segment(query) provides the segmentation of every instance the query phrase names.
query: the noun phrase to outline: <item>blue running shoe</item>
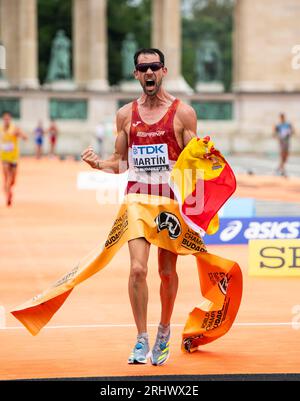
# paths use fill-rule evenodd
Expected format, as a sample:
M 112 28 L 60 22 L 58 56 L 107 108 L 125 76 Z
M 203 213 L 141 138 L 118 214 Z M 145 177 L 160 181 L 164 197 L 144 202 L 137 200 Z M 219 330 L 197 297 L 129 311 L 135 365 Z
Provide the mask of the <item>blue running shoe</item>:
M 166 335 L 161 329 L 161 327 L 159 327 L 156 339 L 156 341 L 152 350 L 151 361 L 152 365 L 156 366 L 165 364 L 169 357 L 170 353 L 169 346 L 170 334 L 170 329 Z
M 128 359 L 128 364 L 146 364 L 148 359 L 149 358 L 151 354 L 149 344 L 147 339 L 143 337 L 137 337 L 137 342 L 135 346 Z

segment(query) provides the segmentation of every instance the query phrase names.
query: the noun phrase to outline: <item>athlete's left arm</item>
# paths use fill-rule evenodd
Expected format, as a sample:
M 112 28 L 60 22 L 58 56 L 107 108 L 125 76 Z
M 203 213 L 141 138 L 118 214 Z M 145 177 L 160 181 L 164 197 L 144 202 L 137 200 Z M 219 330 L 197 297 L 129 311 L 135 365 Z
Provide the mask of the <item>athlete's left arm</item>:
M 189 105 L 182 102 L 179 106 L 178 111 L 178 116 L 181 122 L 183 128 L 182 133 L 183 147 L 185 147 L 189 142 L 192 138 L 197 137 L 197 116 L 195 110 Z
M 28 135 L 18 127 L 17 126 L 15 133 L 16 136 L 24 140 L 27 140 L 28 139 Z

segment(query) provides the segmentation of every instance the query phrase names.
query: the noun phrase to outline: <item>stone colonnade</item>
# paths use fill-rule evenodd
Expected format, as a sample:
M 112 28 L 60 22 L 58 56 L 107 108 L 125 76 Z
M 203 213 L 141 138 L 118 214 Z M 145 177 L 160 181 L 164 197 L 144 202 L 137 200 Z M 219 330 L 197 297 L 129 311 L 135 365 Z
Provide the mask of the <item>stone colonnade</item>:
M 39 88 L 38 75 L 38 49 L 37 26 L 37 0 L 0 0 L 0 40 L 6 49 L 7 67 L 4 75 L 10 86 L 25 89 L 35 89 Z M 77 88 L 98 91 L 106 91 L 110 88 L 108 82 L 107 49 L 107 27 L 106 14 L 107 0 L 73 0 L 73 38 L 74 80 Z M 164 51 L 168 63 L 169 75 L 167 84 L 169 89 L 173 89 L 185 91 L 189 89 L 181 74 L 181 16 L 180 7 L 181 0 L 153 0 L 152 9 L 152 47 L 158 47 Z
M 299 55 L 292 52 L 299 52 L 300 0 L 236 0 L 234 11 L 233 66 L 233 91 L 239 93 L 265 92 L 269 93 L 300 92 L 299 68 Z M 0 0 L 0 39 L 6 50 L 7 69 L 1 71 L 11 88 L 37 89 L 39 87 L 38 76 L 37 0 Z M 107 0 L 73 0 L 73 69 L 76 88 L 97 91 L 108 91 L 107 22 L 106 12 Z M 160 48 L 166 54 L 166 62 L 169 72 L 166 82 L 167 89 L 177 92 L 189 93 L 190 89 L 181 74 L 181 0 L 152 0 L 152 29 L 151 46 Z
M 0 39 L 6 50 L 6 69 L 4 74 L 10 85 L 14 87 L 35 89 L 39 87 L 38 80 L 38 62 L 37 53 L 38 49 L 37 42 L 37 19 L 36 0 L 0 0 Z

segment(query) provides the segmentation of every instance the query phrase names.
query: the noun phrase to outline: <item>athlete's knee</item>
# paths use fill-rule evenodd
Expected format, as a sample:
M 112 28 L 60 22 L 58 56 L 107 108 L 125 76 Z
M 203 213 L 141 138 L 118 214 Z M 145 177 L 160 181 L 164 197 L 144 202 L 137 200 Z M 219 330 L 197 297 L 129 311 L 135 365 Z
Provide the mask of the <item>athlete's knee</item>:
M 132 261 L 131 266 L 130 273 L 130 277 L 133 281 L 134 282 L 139 282 L 145 280 L 147 276 L 147 265 L 142 263 L 138 261 Z
M 177 274 L 175 266 L 172 266 L 168 264 L 160 266 L 159 267 L 159 274 L 162 281 L 167 283 L 172 281 L 173 279 L 177 277 Z
M 159 273 L 161 280 L 167 282 L 167 281 L 171 281 L 175 277 L 177 277 L 176 268 L 177 254 L 167 251 L 163 249 L 159 248 L 158 251 L 159 269 Z

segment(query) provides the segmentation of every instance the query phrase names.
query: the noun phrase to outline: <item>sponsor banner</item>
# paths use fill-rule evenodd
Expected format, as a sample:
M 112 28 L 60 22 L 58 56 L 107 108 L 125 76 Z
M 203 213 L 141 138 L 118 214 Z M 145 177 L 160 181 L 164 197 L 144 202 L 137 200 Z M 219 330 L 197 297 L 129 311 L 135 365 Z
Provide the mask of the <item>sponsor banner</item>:
M 279 276 L 293 277 L 297 276 L 300 277 L 300 239 L 290 240 L 281 240 L 278 239 L 274 240 L 249 240 L 249 269 L 248 271 L 250 276 L 278 277 Z
M 260 217 L 258 218 L 243 218 L 237 219 L 221 218 L 219 231 L 215 234 L 211 236 L 207 235 L 204 236 L 204 240 L 206 244 L 247 244 L 249 240 L 260 239 L 295 239 L 300 238 L 300 217 Z

